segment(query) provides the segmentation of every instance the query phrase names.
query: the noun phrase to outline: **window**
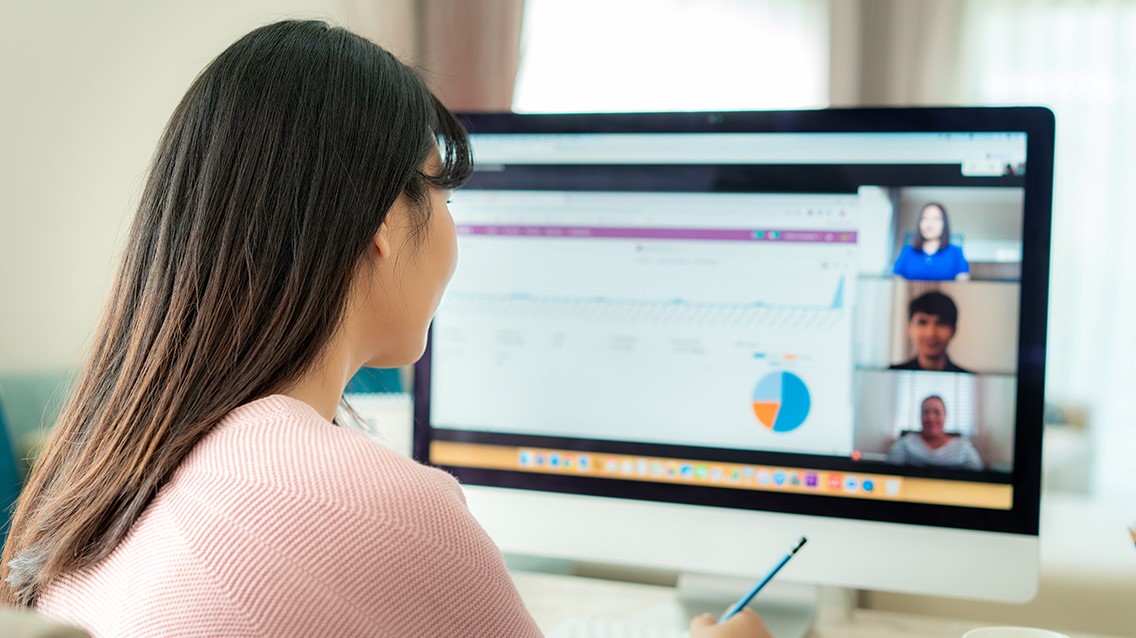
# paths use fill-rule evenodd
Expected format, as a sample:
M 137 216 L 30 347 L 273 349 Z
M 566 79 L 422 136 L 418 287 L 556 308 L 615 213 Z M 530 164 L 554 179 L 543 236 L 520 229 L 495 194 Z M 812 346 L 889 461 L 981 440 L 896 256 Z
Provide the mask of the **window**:
M 572 0 L 526 0 L 522 42 L 522 54 L 513 106 L 515 111 L 542 112 L 725 110 L 821 107 L 828 100 L 828 3 L 824 0 L 778 1 L 762 0 Z

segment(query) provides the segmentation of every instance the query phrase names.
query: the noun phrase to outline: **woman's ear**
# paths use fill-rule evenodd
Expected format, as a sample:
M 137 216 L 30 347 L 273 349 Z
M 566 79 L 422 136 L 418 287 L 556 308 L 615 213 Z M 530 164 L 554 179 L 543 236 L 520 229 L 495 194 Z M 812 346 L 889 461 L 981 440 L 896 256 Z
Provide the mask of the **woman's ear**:
M 379 257 L 385 259 L 391 257 L 391 247 L 389 237 L 391 232 L 387 221 L 385 219 L 381 224 L 379 229 L 375 234 L 373 238 L 373 244 L 378 252 Z
M 390 259 L 393 255 L 393 247 L 396 243 L 401 244 L 401 238 L 405 227 L 409 205 L 405 194 L 400 194 L 393 203 L 372 239 L 372 243 L 378 253 L 377 258 L 382 259 Z

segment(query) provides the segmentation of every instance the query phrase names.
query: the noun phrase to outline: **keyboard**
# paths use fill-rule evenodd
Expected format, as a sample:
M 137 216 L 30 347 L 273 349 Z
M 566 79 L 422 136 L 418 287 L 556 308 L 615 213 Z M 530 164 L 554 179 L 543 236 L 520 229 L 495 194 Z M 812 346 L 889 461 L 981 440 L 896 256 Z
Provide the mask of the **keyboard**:
M 546 634 L 546 638 L 689 638 L 689 631 L 674 628 L 656 627 L 624 622 L 581 619 L 574 619 L 562 623 Z

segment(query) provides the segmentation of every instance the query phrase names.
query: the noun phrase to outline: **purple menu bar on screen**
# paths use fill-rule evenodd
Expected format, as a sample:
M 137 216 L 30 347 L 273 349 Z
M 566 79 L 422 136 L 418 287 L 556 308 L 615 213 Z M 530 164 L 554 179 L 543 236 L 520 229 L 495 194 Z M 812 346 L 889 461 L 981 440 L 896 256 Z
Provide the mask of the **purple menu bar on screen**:
M 858 234 L 854 231 L 819 230 L 749 229 L 697 228 L 604 227 L 493 225 L 458 224 L 458 234 L 524 238 L 532 237 L 585 238 L 642 239 L 720 241 L 754 241 L 800 243 L 856 243 Z

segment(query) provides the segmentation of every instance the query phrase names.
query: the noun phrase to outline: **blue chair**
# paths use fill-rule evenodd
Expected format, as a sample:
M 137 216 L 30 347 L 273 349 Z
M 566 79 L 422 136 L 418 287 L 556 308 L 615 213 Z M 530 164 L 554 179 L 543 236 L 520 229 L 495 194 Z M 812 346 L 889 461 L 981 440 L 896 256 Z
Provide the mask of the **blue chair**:
M 398 369 L 381 369 L 364 367 L 352 378 L 345 389 L 345 393 L 400 393 L 404 392 L 402 381 Z
M 8 426 L 2 402 L 0 402 L 0 547 L 4 544 L 9 529 L 12 510 L 20 492 L 21 482 L 20 473 L 11 441 L 11 433 Z

